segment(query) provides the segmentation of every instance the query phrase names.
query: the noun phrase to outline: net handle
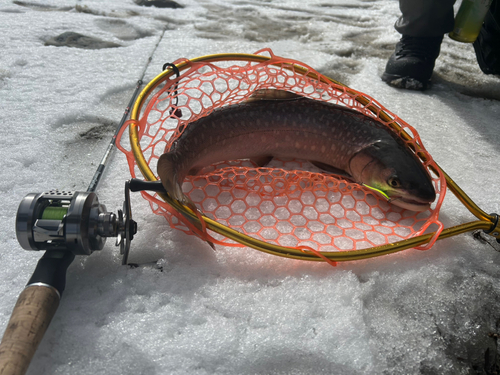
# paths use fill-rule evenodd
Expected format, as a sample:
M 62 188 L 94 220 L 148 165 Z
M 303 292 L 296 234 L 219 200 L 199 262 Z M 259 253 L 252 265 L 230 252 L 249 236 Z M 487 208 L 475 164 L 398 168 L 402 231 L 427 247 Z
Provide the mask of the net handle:
M 346 261 L 364 259 L 398 252 L 407 249 L 424 245 L 430 242 L 478 229 L 492 231 L 495 227 L 496 215 L 489 215 L 477 206 L 440 166 L 436 164 L 438 169 L 430 168 L 434 173 L 441 177 L 441 182 L 446 183 L 454 194 L 474 216 L 476 216 L 479 220 L 444 229 L 439 233 L 433 232 L 397 242 L 365 249 L 339 252 L 318 252 L 323 256 L 333 261 Z M 298 248 L 293 248 L 270 244 L 246 235 L 219 223 L 205 216 L 198 216 L 189 208 L 172 199 L 166 194 L 158 194 L 165 202 L 181 213 L 191 216 L 194 221 L 199 221 L 201 217 L 208 229 L 255 249 L 275 255 L 296 259 L 314 261 L 325 261 L 313 253 L 308 253 Z M 158 181 L 145 159 L 140 146 L 140 131 L 139 116 L 141 109 L 148 97 L 158 85 L 169 79 L 175 72 L 174 68 L 169 67 L 147 84 L 137 98 L 131 112 L 129 130 L 130 143 L 135 160 L 139 169 L 147 181 Z M 309 76 L 326 83 L 333 83 L 346 88 L 348 93 L 356 95 L 354 99 L 364 106 L 399 133 L 403 139 L 411 141 L 412 137 L 397 124 L 392 117 L 379 107 L 375 101 L 353 90 L 352 91 L 345 85 L 328 77 L 315 74 L 303 66 L 289 63 L 291 69 L 301 74 Z M 184 59 L 178 60 L 173 63 L 180 73 L 189 68 L 195 63 L 203 62 L 208 63 L 223 61 L 267 62 L 276 56 L 268 48 L 253 54 L 244 54 L 234 53 L 207 55 L 191 59 Z M 424 162 L 420 153 L 416 149 L 416 155 Z M 262 52 L 267 52 L 272 56 L 258 55 Z

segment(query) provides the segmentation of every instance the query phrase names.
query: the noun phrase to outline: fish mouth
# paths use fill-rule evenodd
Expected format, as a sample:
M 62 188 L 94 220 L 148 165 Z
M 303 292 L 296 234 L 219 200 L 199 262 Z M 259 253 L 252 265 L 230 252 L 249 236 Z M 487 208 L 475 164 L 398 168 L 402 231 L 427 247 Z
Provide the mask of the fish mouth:
M 402 208 L 408 209 L 408 210 L 420 212 L 425 211 L 429 209 L 432 202 L 414 197 L 409 198 L 407 197 L 400 196 L 396 197 L 391 197 L 390 202 L 391 203 Z
M 421 198 L 410 194 L 402 195 L 391 195 L 390 193 L 386 193 L 381 190 L 371 187 L 365 184 L 362 185 L 369 188 L 385 198 L 390 203 L 405 209 L 418 212 L 422 212 L 430 209 L 431 203 L 435 201 L 435 196 L 431 199 Z

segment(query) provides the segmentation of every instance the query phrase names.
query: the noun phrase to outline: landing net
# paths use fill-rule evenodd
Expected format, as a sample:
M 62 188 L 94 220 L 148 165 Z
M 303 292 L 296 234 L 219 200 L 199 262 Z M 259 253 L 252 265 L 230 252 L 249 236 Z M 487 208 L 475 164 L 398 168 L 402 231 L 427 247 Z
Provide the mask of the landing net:
M 341 177 L 323 172 L 304 160 L 274 160 L 264 167 L 257 167 L 247 160 L 221 162 L 204 169 L 196 176 L 188 176 L 183 185 L 183 190 L 203 214 L 221 225 L 268 244 L 295 250 L 312 252 L 314 260 L 322 260 L 320 255 L 335 252 L 346 252 L 377 247 L 412 238 L 433 230 L 433 236 L 421 249 L 430 249 L 444 226 L 437 217 L 447 189 L 445 177 L 425 148 L 416 130 L 367 95 L 347 87 L 320 74 L 309 66 L 297 61 L 278 57 L 267 49 L 251 55 L 210 59 L 203 61 L 181 59 L 173 63 L 182 73 L 178 78 L 170 67 L 147 86 L 139 97 L 135 109 L 140 108 L 137 118 L 130 121 L 131 128 L 137 128 L 137 137 L 131 136 L 132 147 L 122 140 L 118 146 L 127 156 L 132 177 L 143 176 L 149 180 L 156 180 L 156 167 L 159 157 L 168 150 L 189 124 L 219 108 L 247 101 L 257 90 L 272 89 L 289 91 L 312 99 L 342 105 L 375 119 L 395 132 L 418 157 L 429 171 L 437 194 L 436 200 L 428 211 L 416 213 L 390 204 L 387 199 L 375 192 Z M 143 193 L 154 213 L 164 216 L 172 227 L 188 233 L 195 232 L 203 238 L 225 246 L 253 246 L 251 242 L 224 235 L 225 231 L 197 230 L 174 205 L 167 203 L 157 194 Z

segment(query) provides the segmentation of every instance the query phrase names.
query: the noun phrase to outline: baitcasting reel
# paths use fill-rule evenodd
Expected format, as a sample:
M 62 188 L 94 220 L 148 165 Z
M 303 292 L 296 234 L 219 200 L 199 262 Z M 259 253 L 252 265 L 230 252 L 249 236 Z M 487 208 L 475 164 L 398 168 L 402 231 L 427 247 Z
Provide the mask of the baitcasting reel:
M 18 241 L 25 250 L 57 250 L 70 251 L 76 255 L 90 255 L 92 252 L 103 248 L 107 237 L 116 237 L 116 246 L 120 246 L 120 252 L 123 256 L 121 264 L 127 264 L 130 243 L 137 231 L 137 224 L 132 218 L 130 203 L 130 196 L 129 181 L 125 185 L 125 199 L 122 210 L 118 209 L 117 214 L 106 211 L 106 207 L 99 203 L 96 193 L 79 191 L 71 192 L 53 190 L 42 193 L 31 193 L 24 197 L 19 206 L 16 218 L 16 233 Z

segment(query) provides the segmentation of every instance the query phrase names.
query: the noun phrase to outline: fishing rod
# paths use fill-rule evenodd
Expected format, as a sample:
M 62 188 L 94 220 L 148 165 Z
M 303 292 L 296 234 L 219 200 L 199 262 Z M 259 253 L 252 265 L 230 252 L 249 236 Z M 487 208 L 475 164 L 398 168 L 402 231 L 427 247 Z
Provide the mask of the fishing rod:
M 138 93 L 143 83 L 142 79 L 137 82 L 133 95 L 126 108 L 119 124 L 110 142 L 96 171 L 86 192 L 94 192 L 97 188 L 106 166 L 108 162 L 109 158 L 113 151 L 116 146 L 116 141 L 117 137 L 127 118 L 134 103 Z
M 40 342 L 57 309 L 65 287 L 67 269 L 77 255 L 88 255 L 103 248 L 108 237 L 117 237 L 116 246 L 120 246 L 120 252 L 122 256 L 122 264 L 127 264 L 131 240 L 137 231 L 137 224 L 132 218 L 130 205 L 129 182 L 125 182 L 125 200 L 123 204 L 123 210 L 119 209 L 117 213 L 107 212 L 105 206 L 99 202 L 96 191 L 116 144 L 117 136 L 124 125 L 143 83 L 141 78 L 137 83 L 132 96 L 87 190 L 70 192 L 66 191 L 52 190 L 41 193 L 31 193 L 24 197 L 19 206 L 16 218 L 16 234 L 21 247 L 27 250 L 45 250 L 25 288 L 18 298 L 0 345 L 0 374 L 16 375 L 25 373 Z
M 137 223 L 132 219 L 129 182 L 125 182 L 125 199 L 122 207 L 117 213 L 107 212 L 105 206 L 99 202 L 96 191 L 114 149 L 120 132 L 138 96 L 147 70 L 157 49 L 167 30 L 166 26 L 162 31 L 155 46 L 150 54 L 119 124 L 86 191 L 69 192 L 56 190 L 28 194 L 20 203 L 16 218 L 16 235 L 21 247 L 27 250 L 46 250 L 24 290 L 18 298 L 0 345 L 0 375 L 22 375 L 26 373 L 32 358 L 45 332 L 57 309 L 65 286 L 67 269 L 77 255 L 88 255 L 103 248 L 107 237 L 116 237 L 116 246 L 120 246 L 123 264 L 127 264 L 130 244 L 137 229 Z

